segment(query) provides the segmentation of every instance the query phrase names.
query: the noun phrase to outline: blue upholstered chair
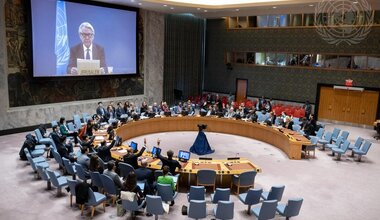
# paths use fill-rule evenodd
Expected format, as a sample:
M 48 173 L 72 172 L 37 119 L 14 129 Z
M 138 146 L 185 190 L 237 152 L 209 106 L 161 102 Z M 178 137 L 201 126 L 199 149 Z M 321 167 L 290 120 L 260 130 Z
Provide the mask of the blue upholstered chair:
M 47 162 L 41 161 L 43 162 L 37 162 L 39 163 L 34 162 L 32 156 L 31 158 L 30 154 L 26 154 L 27 159 L 31 166 L 35 174 L 34 178 L 38 178 L 40 177 L 38 171 L 37 173 L 37 169 L 36 165 L 38 164 L 45 169 L 49 167 L 49 164 Z
M 83 205 L 82 204 L 81 215 L 83 215 L 84 207 L 85 206 L 91 206 L 92 208 L 91 215 L 91 219 L 93 216 L 95 211 L 95 207 L 99 205 L 99 204 L 103 204 L 103 209 L 105 213 L 105 206 L 106 196 L 100 193 L 94 192 L 89 186 L 88 193 L 89 197 L 88 202 Z
M 198 219 L 202 219 L 207 217 L 206 202 L 205 200 L 190 200 L 190 203 L 188 209 L 188 216 L 189 218 Z
M 277 212 L 282 216 L 286 217 L 286 219 L 290 219 L 292 217 L 299 215 L 300 210 L 303 202 L 303 199 L 301 198 L 295 198 L 293 199 L 289 199 L 287 204 L 278 204 L 276 210 L 277 208 Z
M 267 191 L 263 192 L 261 196 L 264 200 L 274 200 L 281 201 L 282 197 L 285 187 L 285 185 L 280 185 L 278 186 L 272 186 L 270 191 L 269 192 Z
M 82 126 L 81 120 L 79 115 L 75 114 L 74 116 L 73 114 L 73 119 L 76 129 L 80 129 Z
M 87 113 L 83 112 L 82 115 L 82 119 L 83 123 L 87 123 L 90 118 Z
M 342 131 L 341 135 L 340 135 L 343 139 L 343 141 L 347 140 L 348 136 L 349 136 L 349 132 L 347 131 Z
M 190 190 L 188 194 L 188 201 L 190 202 L 192 200 L 205 200 L 205 193 L 206 191 L 204 186 L 190 186 Z
M 98 187 L 98 191 L 101 192 L 102 192 L 103 188 L 103 184 L 101 178 L 101 174 L 98 172 L 90 172 L 91 182 L 92 185 L 96 187 Z
M 260 220 L 272 219 L 275 217 L 277 204 L 278 202 L 277 200 L 273 199 L 274 200 L 269 200 L 263 201 L 263 203 L 262 204 L 251 209 L 252 213 Z
M 295 117 L 293 117 L 292 120 L 295 125 L 299 125 L 302 124 L 302 123 L 299 118 Z M 294 129 L 293 128 L 293 130 L 294 130 Z
M 50 190 L 51 188 L 51 183 L 50 178 L 47 173 L 44 167 L 43 167 L 38 164 L 36 164 L 37 170 L 37 174 L 38 172 L 39 177 L 41 177 L 41 179 L 46 181 L 47 183 L 47 190 Z M 60 175 L 59 173 L 55 172 L 54 172 L 57 177 L 61 176 Z
M 82 166 L 82 165 L 75 162 L 74 162 L 76 173 L 77 174 L 79 179 L 84 180 L 82 181 L 87 182 L 88 179 L 90 179 L 90 177 L 89 173 L 86 172 Z
M 216 192 L 211 194 L 211 199 L 212 203 L 218 203 L 218 201 L 229 201 L 230 199 L 230 189 L 228 188 L 216 188 Z
M 124 178 L 128 176 L 128 175 L 131 171 L 135 171 L 135 169 L 129 164 L 122 162 L 121 162 L 118 164 L 120 172 L 120 176 Z
M 304 148 L 305 154 L 305 158 L 309 158 L 310 156 L 310 152 L 313 151 L 313 158 L 315 158 L 315 150 L 317 146 L 318 141 L 319 139 L 315 136 L 311 137 L 310 140 L 311 144 L 310 145 L 306 145 Z
M 229 219 L 233 219 L 234 215 L 234 203 L 231 201 L 218 201 L 218 203 L 216 207 L 215 207 L 213 211 L 216 219 L 222 219 L 224 220 Z
M 243 193 L 238 196 L 240 201 L 244 203 L 244 204 L 249 206 L 248 207 L 247 213 L 250 214 L 251 212 L 251 206 L 256 204 L 260 203 L 261 193 L 262 195 L 263 190 L 262 188 L 256 189 L 250 188 L 247 193 Z
M 346 153 L 346 151 L 347 151 L 350 144 L 351 143 L 347 140 L 345 140 L 343 144 L 340 148 L 338 147 L 332 148 L 332 152 L 334 156 L 334 152 L 335 153 L 339 154 L 337 156 L 337 160 L 340 160 L 341 159 L 341 155 Z
M 73 132 L 78 130 L 76 129 L 74 123 L 70 122 L 68 124 L 67 122 L 67 127 L 69 131 L 72 131 Z
M 164 210 L 161 197 L 160 196 L 146 195 L 146 205 L 147 203 L 146 209 L 147 213 L 149 213 L 153 215 L 155 215 L 155 219 L 157 220 L 158 219 L 158 215 L 162 215 L 164 214 Z
M 177 196 L 178 193 L 177 192 L 173 192 L 171 185 L 167 184 L 165 184 L 157 183 L 157 195 L 161 197 L 162 201 L 166 202 L 170 202 L 174 201 Z
M 197 173 L 197 186 L 201 185 L 202 186 L 211 186 L 213 187 L 213 191 L 215 191 L 216 172 L 215 170 L 207 169 L 199 169 Z
M 366 140 L 360 149 L 353 149 L 353 154 L 357 154 L 358 156 L 358 160 L 360 163 L 362 156 L 367 154 L 372 144 L 372 143 Z
M 318 143 L 322 144 L 322 150 L 325 150 L 325 146 L 326 144 L 330 144 L 332 139 L 332 132 L 327 132 L 323 137 L 323 138 L 318 140 Z
M 301 130 L 301 126 L 298 124 L 293 124 L 292 126 L 292 130 L 298 132 Z
M 338 137 L 337 141 L 333 144 L 326 144 L 325 148 L 329 148 L 330 149 L 338 147 L 340 147 L 343 142 L 343 137 L 339 136 L 341 137 Z
M 253 171 L 248 171 L 244 172 L 239 175 L 233 175 L 232 177 L 231 186 L 231 190 L 235 184 L 237 188 L 236 194 L 239 194 L 240 188 L 243 187 L 254 187 L 255 177 L 257 173 L 255 170 L 251 170 Z
M 336 142 L 338 138 L 339 134 L 341 130 L 342 129 L 336 128 L 334 128 L 332 134 L 332 142 Z
M 67 179 L 68 185 L 70 189 L 70 205 L 72 208 L 72 200 L 73 196 L 76 196 L 76 191 L 75 189 L 78 182 L 77 180 L 73 180 Z
M 62 158 L 63 163 L 66 171 L 68 174 L 72 175 L 72 179 L 75 180 L 76 178 L 76 169 L 74 164 L 72 163 L 67 159 L 66 158 Z
M 49 138 L 44 138 L 41 133 L 41 132 L 38 128 L 34 130 L 34 132 L 36 136 L 37 140 L 39 144 L 49 144 L 53 141 Z
M 61 177 L 57 177 L 53 171 L 48 168 L 47 167 L 46 171 L 49 177 L 51 182 L 57 189 L 57 196 L 61 195 L 62 190 L 61 192 L 62 187 L 66 186 L 68 185 L 67 178 L 65 177 L 59 176 Z
M 104 191 L 106 195 L 110 196 L 112 199 L 112 205 L 116 205 L 115 204 L 118 194 L 117 189 L 113 180 L 108 176 L 107 175 L 101 174 L 101 179 L 103 186 Z
M 62 168 L 65 174 L 65 166 L 64 166 L 62 158 L 59 153 L 55 150 L 51 148 L 51 151 L 56 162 L 58 163 L 60 169 L 61 168 Z
M 316 137 L 319 139 L 317 140 L 322 139 L 324 131 L 324 128 L 319 128 L 319 129 L 316 135 L 314 136 L 310 136 L 310 138 L 312 137 Z
M 51 127 L 58 126 L 58 125 L 57 121 L 53 120 L 51 123 Z
M 33 150 L 29 150 L 28 148 L 24 148 L 24 153 L 26 149 L 27 150 L 32 158 L 38 157 L 42 156 L 45 152 L 45 150 L 44 149 L 40 149 L 36 148 Z
M 46 162 L 46 159 L 42 156 L 33 158 L 32 159 L 34 163 Z M 29 150 L 26 148 L 24 148 L 24 152 L 26 156 L 27 155 L 31 156 Z
M 139 205 L 137 200 L 137 196 L 135 196 L 133 201 L 130 201 L 122 199 L 122 206 L 126 211 L 130 211 L 131 213 L 131 217 L 133 220 L 135 215 L 135 211 L 137 211 L 143 208 L 145 204 L 145 200 L 142 201 L 140 205 Z M 123 193 L 122 191 L 121 193 Z
M 350 145 L 349 147 L 350 148 L 348 149 L 352 151 L 352 156 L 351 154 L 352 158 L 354 156 L 354 152 L 351 150 L 356 149 L 360 149 L 361 146 L 364 140 L 362 137 L 358 137 L 355 142 L 354 145 Z

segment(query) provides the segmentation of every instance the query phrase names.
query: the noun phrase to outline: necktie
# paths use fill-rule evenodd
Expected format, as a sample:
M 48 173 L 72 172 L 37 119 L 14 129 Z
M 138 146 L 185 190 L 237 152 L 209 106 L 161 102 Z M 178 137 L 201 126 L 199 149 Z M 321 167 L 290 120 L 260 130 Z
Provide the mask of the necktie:
M 89 53 L 90 49 L 87 48 L 86 51 L 86 55 L 85 59 L 88 60 L 90 60 L 90 51 Z

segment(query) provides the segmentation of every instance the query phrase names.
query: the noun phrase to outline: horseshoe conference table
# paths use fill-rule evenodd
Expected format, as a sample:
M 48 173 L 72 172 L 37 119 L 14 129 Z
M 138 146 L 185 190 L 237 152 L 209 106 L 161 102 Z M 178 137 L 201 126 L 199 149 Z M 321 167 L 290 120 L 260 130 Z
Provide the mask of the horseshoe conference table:
M 280 129 L 256 123 L 248 122 L 241 120 L 207 117 L 188 117 L 169 117 L 157 118 L 128 122 L 117 129 L 115 133 L 124 140 L 128 140 L 139 136 L 154 133 L 177 131 L 198 131 L 198 124 L 207 124 L 207 132 L 213 132 L 237 135 L 256 139 L 270 144 L 280 149 L 287 154 L 290 159 L 301 159 L 301 155 L 302 145 L 310 145 L 310 141 L 301 135 L 293 131 L 286 129 Z M 261 173 L 261 168 L 244 158 L 231 158 L 227 159 L 216 159 L 210 160 L 196 159 L 192 159 L 182 164 L 182 169 L 178 172 L 182 174 L 179 183 L 189 185 L 195 182 L 196 176 L 196 172 L 200 169 L 211 169 L 215 170 L 218 176 L 216 183 L 217 186 L 229 186 L 232 175 L 241 173 L 250 170 L 255 170 Z M 149 167 L 153 169 L 160 169 L 162 164 L 158 158 L 152 158 L 151 152 L 145 152 L 142 157 L 147 160 Z M 111 154 L 114 159 L 122 161 L 128 146 L 122 146 L 111 149 Z

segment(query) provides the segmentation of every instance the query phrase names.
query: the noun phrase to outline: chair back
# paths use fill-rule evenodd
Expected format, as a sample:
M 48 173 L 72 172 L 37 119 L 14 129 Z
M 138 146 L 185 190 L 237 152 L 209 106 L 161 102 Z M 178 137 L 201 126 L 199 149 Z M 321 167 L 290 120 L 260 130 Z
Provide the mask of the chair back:
M 360 148 L 362 144 L 364 139 L 362 137 L 358 137 L 355 142 L 354 145 L 349 147 L 351 149 L 360 149 Z
M 105 193 L 106 191 L 107 193 L 112 195 L 116 195 L 117 193 L 116 187 L 114 181 L 108 176 L 104 174 L 101 174 L 101 179 Z
M 36 165 L 38 175 L 42 178 L 40 179 L 42 179 L 46 181 L 49 181 L 50 179 L 50 178 L 47 173 L 45 169 L 41 166 L 37 164 Z
M 81 122 L 80 116 L 76 114 L 73 116 L 73 120 L 76 128 L 80 129 L 82 127 Z
M 117 165 L 119 166 L 120 174 L 121 177 L 127 177 L 128 175 L 131 171 L 135 171 L 135 169 L 129 164 L 122 162 L 121 162 Z
M 216 172 L 215 170 L 207 169 L 199 169 L 197 173 L 197 183 L 202 185 L 203 184 L 208 185 L 215 184 L 216 176 Z
M 300 210 L 303 202 L 303 199 L 301 198 L 296 198 L 294 199 L 289 199 L 284 211 L 284 216 L 286 216 L 288 218 L 299 215 Z
M 73 163 L 72 165 L 69 160 L 65 158 L 62 158 L 63 163 L 67 172 L 71 175 L 75 175 L 76 173 L 75 167 L 73 167 Z
M 247 195 L 244 202 L 247 205 L 251 205 L 258 204 L 260 201 L 261 195 L 263 191 L 263 189 L 262 188 L 256 189 L 255 189 L 252 188 L 248 190 Z
M 258 218 L 259 219 L 273 219 L 275 217 L 277 205 L 278 201 L 276 200 L 264 200 L 262 204 Z
M 89 178 L 86 177 L 86 173 L 84 169 L 81 164 L 79 164 L 75 162 L 74 164 L 75 166 L 76 171 L 78 176 L 81 180 L 85 181 Z
M 97 204 L 98 201 L 96 199 L 95 194 L 91 188 L 90 186 L 88 189 L 88 202 L 86 204 L 90 206 L 93 205 Z
M 52 127 L 57 126 L 58 126 L 58 125 L 57 121 L 53 120 L 51 123 L 51 125 Z
M 157 185 L 157 195 L 161 197 L 162 201 L 167 202 L 167 201 L 171 201 L 175 200 L 173 198 L 174 193 L 172 188 L 171 185 L 167 184 L 163 184 L 159 183 Z
M 140 208 L 139 207 L 137 200 L 137 197 L 135 196 L 133 201 L 123 200 L 122 201 L 122 205 L 125 210 L 130 211 L 136 211 Z
M 280 122 L 281 118 L 280 117 L 276 117 L 275 121 L 275 125 L 278 126 L 282 125 L 281 124 L 281 120 Z
M 216 189 L 212 202 L 214 203 L 218 203 L 218 201 L 229 201 L 230 199 L 230 189 L 228 188 L 216 188 Z
M 73 180 L 67 179 L 68 185 L 70 190 L 70 194 L 73 196 L 76 196 L 76 189 L 75 189 L 78 182 L 77 180 Z
M 366 140 L 363 145 L 361 149 L 361 151 L 365 152 L 363 153 L 366 154 L 367 154 L 372 144 L 372 142 Z
M 317 137 L 320 139 L 322 138 L 324 132 L 324 128 L 320 128 L 317 133 L 316 136 Z
M 292 120 L 295 125 L 297 125 L 301 124 L 301 123 L 298 117 L 293 117 Z M 293 130 L 294 130 L 294 129 L 293 128 Z
M 192 200 L 205 200 L 205 187 L 203 186 L 190 186 L 190 189 L 188 199 L 189 203 Z
M 233 219 L 234 213 L 234 203 L 231 201 L 218 201 L 217 207 L 216 208 L 215 217 L 218 219 Z
M 339 128 L 335 128 L 333 129 L 332 138 L 337 138 L 338 137 L 341 130 Z
M 342 135 L 343 139 L 343 140 L 347 140 L 348 136 L 349 136 L 349 132 L 347 131 L 342 131 L 341 137 Z
M 26 154 L 27 159 L 31 166 L 34 172 L 35 170 L 36 172 L 37 168 L 36 165 L 33 160 L 30 154 Z M 26 147 L 24 150 L 25 152 Z
M 341 145 L 344 140 L 343 141 L 343 137 L 339 136 L 336 142 L 335 143 L 336 146 L 340 148 Z
M 40 141 L 43 137 L 40 130 L 38 128 L 34 130 L 34 132 L 38 141 Z
M 47 167 L 46 171 L 49 177 L 51 182 L 55 187 L 59 187 L 59 183 L 57 178 L 53 171 L 48 168 Z
M 254 185 L 255 177 L 257 173 L 255 170 L 251 170 L 253 171 L 247 171 L 240 174 L 239 177 L 240 186 L 252 186 Z
M 292 126 L 292 130 L 297 132 L 301 130 L 301 126 L 298 124 L 293 124 Z
M 324 141 L 325 140 L 330 143 L 332 139 L 332 134 L 333 136 L 332 132 L 327 132 L 324 137 Z
M 160 196 L 146 195 L 146 209 L 147 213 L 150 213 L 156 215 L 162 215 L 164 214 L 164 210 L 162 204 L 162 200 Z
M 281 186 L 272 186 L 270 192 L 269 192 L 267 200 L 274 200 L 281 201 L 282 197 L 285 187 L 284 185 L 279 185 Z
M 92 185 L 97 186 L 95 187 L 103 188 L 103 184 L 101 178 L 101 176 L 99 172 L 90 172 L 91 181 Z
M 63 160 L 62 162 L 62 157 L 60 155 L 56 150 L 52 149 L 52 153 L 54 158 L 59 165 L 63 167 L 64 167 Z
M 317 145 L 319 139 L 317 138 L 319 137 L 316 137 L 312 136 L 311 138 L 310 136 L 310 141 L 312 145 Z
M 72 122 L 68 122 L 70 123 L 67 123 L 67 126 L 70 131 L 75 131 L 75 127 L 73 123 Z
M 199 219 L 206 218 L 207 216 L 206 205 L 206 201 L 204 200 L 190 200 L 189 208 L 188 213 L 188 217 L 190 218 Z
M 346 152 L 350 145 L 350 142 L 347 140 L 345 140 L 341 148 L 343 150 L 342 154 L 344 154 Z

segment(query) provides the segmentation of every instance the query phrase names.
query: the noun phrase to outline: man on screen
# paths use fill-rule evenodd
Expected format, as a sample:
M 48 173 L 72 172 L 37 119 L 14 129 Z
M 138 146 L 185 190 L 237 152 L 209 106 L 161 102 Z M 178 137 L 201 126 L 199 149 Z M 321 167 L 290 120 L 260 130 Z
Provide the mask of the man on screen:
M 108 73 L 107 68 L 105 60 L 105 53 L 103 47 L 97 44 L 93 43 L 94 38 L 95 34 L 95 30 L 91 24 L 87 22 L 83 22 L 79 27 L 78 32 L 79 32 L 79 36 L 82 42 L 74 47 L 70 48 L 70 60 L 68 66 L 68 74 L 78 74 L 77 59 L 94 60 L 100 60 L 100 73 Z

